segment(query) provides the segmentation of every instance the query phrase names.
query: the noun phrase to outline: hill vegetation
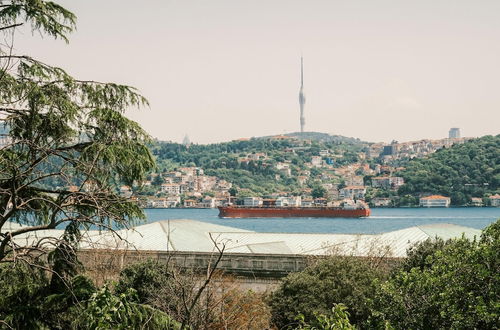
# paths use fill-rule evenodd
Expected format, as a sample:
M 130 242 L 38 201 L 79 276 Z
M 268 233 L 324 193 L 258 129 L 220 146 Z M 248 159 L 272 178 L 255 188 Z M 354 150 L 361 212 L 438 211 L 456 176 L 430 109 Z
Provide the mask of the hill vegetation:
M 452 205 L 465 205 L 469 203 L 472 197 L 485 197 L 497 193 L 500 187 L 500 135 L 495 136 L 486 136 L 469 141 L 463 144 L 441 149 L 426 158 L 409 160 L 405 165 L 405 169 L 398 174 L 404 178 L 405 184 L 398 189 L 399 196 L 410 195 L 416 197 L 423 194 L 439 194 L 451 197 Z
M 307 163 L 311 162 L 313 156 L 319 156 L 323 153 L 322 159 L 331 163 L 334 168 L 359 161 L 359 154 L 367 145 L 357 139 L 336 137 L 321 133 L 307 133 L 306 138 L 281 137 L 270 137 L 256 138 L 206 145 L 199 145 L 195 144 L 188 146 L 181 144 L 169 142 L 157 142 L 151 146 L 152 152 L 156 156 L 158 165 L 160 171 L 167 171 L 184 166 L 195 166 L 203 168 L 206 174 L 219 177 L 232 183 L 249 194 L 266 195 L 282 191 L 286 191 L 299 193 L 300 185 L 297 179 L 304 171 L 310 171 L 311 179 L 321 173 L 318 169 L 308 167 Z M 291 170 L 286 173 L 280 168 L 280 163 Z M 306 185 L 312 188 L 315 180 L 311 180 Z

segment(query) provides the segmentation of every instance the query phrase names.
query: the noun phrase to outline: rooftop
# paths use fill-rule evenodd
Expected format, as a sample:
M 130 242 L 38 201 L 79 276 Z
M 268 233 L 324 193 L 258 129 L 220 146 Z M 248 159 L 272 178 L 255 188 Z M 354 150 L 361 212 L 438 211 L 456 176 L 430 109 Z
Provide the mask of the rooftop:
M 138 226 L 134 228 L 118 230 L 115 235 L 109 232 L 89 231 L 80 245 L 82 249 L 128 249 L 148 251 L 212 252 L 216 251 L 215 243 L 220 247 L 225 246 L 225 251 L 235 253 L 313 255 L 327 255 L 334 252 L 346 255 L 366 256 L 383 253 L 388 256 L 397 257 L 405 257 L 407 249 L 414 244 L 430 238 L 439 237 L 443 239 L 456 238 L 464 236 L 471 239 L 480 235 L 480 230 L 467 227 L 444 223 L 423 225 L 375 235 L 359 234 L 308 234 L 286 233 L 261 233 L 250 231 L 193 220 L 181 219 L 177 220 L 165 220 Z M 50 237 L 59 238 L 64 234 L 62 230 L 50 230 L 22 235 L 16 238 L 19 244 L 27 244 L 43 237 Z M 12 229 L 20 227 L 16 224 L 12 224 Z
M 429 196 L 420 198 L 426 200 L 435 199 L 449 199 L 449 197 L 447 197 L 439 195 L 433 195 Z

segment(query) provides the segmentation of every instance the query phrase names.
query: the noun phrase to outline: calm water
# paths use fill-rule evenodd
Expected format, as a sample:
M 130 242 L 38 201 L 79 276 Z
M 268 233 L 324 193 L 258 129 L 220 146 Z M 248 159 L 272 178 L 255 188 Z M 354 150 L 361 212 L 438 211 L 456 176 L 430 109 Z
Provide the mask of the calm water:
M 433 209 L 415 208 L 383 209 L 372 209 L 372 215 L 368 218 L 357 219 L 347 218 L 266 218 L 244 219 L 218 219 L 218 210 L 214 209 L 149 209 L 145 211 L 149 222 L 153 222 L 161 220 L 184 219 L 190 219 L 260 232 L 318 233 L 378 233 L 392 231 L 419 225 L 437 223 L 450 223 L 474 228 L 481 229 L 500 218 L 500 208 L 445 208 Z

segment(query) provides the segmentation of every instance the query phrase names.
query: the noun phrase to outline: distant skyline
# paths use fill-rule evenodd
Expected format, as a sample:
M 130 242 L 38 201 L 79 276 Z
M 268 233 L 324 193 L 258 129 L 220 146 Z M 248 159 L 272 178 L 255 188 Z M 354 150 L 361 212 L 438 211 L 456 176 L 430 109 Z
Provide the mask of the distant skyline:
M 57 1 L 78 16 L 77 29 L 70 37 L 70 43 L 32 36 L 28 28 L 15 38 L 17 52 L 31 55 L 63 68 L 78 78 L 117 82 L 137 87 L 150 101 L 151 108 L 128 113 L 129 117 L 137 121 L 155 138 L 181 142 L 186 134 L 193 143 L 222 142 L 244 137 L 263 136 L 300 131 L 298 93 L 300 86 L 300 57 L 304 57 L 307 99 L 305 130 L 348 136 L 374 142 L 404 141 L 447 137 L 450 128 L 459 126 L 462 136 L 479 136 L 500 133 L 500 1 L 426 0 L 408 2 L 393 0 L 328 1 L 262 0 L 251 1 L 153 0 L 141 2 L 127 0 Z

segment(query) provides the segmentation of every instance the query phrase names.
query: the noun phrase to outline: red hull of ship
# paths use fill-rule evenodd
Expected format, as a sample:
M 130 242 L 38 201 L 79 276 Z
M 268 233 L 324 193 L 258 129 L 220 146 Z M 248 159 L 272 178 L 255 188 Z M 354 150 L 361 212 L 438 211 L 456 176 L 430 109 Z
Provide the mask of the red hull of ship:
M 368 217 L 370 214 L 370 209 L 352 209 L 330 208 L 292 208 L 285 207 L 281 208 L 277 207 L 276 208 L 254 207 L 232 207 L 219 207 L 219 217 L 224 218 L 251 218 L 274 217 L 278 218 L 299 217 L 321 217 L 334 218 L 338 217 L 347 218 L 351 218 Z

